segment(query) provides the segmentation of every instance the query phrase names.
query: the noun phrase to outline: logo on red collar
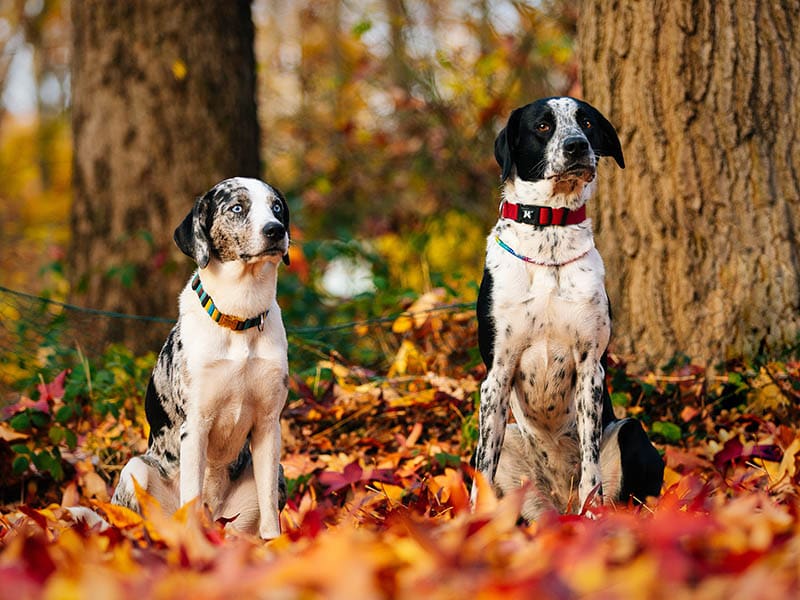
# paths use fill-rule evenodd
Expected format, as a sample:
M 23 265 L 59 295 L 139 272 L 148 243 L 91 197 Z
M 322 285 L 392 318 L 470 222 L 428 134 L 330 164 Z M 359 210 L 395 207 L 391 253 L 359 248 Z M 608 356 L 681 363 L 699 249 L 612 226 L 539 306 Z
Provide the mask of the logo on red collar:
M 584 205 L 574 211 L 564 207 L 556 208 L 532 205 L 514 204 L 503 201 L 500 207 L 500 217 L 522 223 L 538 226 L 561 226 L 579 224 L 586 220 L 586 210 Z

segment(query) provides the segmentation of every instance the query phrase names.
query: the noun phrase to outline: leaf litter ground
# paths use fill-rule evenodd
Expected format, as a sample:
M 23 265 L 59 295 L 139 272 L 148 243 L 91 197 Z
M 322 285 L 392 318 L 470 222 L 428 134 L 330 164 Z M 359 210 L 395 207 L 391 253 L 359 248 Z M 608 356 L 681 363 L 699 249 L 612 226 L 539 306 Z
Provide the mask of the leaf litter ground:
M 482 481 L 476 511 L 469 510 L 468 460 L 475 443 L 474 405 L 484 368 L 471 362 L 469 350 L 475 346 L 474 319 L 468 314 L 400 318 L 391 327 L 397 340 L 391 366 L 383 373 L 375 373 L 332 356 L 292 380 L 292 395 L 283 417 L 284 464 L 291 499 L 281 515 L 283 534 L 267 543 L 208 520 L 207 514 L 191 504 L 174 515 L 164 515 L 153 499 L 142 494 L 143 516 L 107 503 L 115 471 L 132 455 L 147 446 L 140 409 L 131 420 L 122 415 L 86 422 L 76 431 L 77 447 L 58 451 L 69 467 L 61 483 L 35 477 L 36 464 L 22 483 L 24 502 L 7 502 L 0 510 L 0 598 L 230 598 L 643 598 L 789 598 L 800 594 L 800 468 L 799 402 L 800 362 L 730 365 L 725 375 L 711 375 L 685 361 L 671 366 L 666 375 L 629 376 L 619 358 L 612 357 L 609 380 L 617 413 L 641 418 L 664 455 L 667 468 L 662 496 L 641 506 L 604 506 L 593 520 L 580 515 L 547 515 L 530 525 L 519 521 L 520 496 L 497 499 Z M 24 397 L 7 410 L 0 428 L 2 458 L 31 439 L 8 424 L 15 414 L 58 411 L 64 380 L 40 386 L 37 401 Z M 77 504 L 91 508 L 104 522 L 74 515 Z M 435 306 L 436 296 L 420 300 Z

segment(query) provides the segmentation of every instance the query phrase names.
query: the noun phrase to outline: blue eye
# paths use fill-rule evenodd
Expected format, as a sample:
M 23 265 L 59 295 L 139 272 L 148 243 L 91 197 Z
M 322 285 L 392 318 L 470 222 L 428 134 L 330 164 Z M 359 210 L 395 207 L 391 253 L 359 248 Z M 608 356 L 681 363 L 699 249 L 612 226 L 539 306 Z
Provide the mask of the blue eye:
M 242 211 L 242 206 L 239 204 L 235 204 L 230 208 L 231 212 L 236 213 L 241 213 Z
M 272 209 L 273 213 L 277 215 L 281 213 L 282 211 L 282 207 L 280 203 L 277 203 L 273 204 Z

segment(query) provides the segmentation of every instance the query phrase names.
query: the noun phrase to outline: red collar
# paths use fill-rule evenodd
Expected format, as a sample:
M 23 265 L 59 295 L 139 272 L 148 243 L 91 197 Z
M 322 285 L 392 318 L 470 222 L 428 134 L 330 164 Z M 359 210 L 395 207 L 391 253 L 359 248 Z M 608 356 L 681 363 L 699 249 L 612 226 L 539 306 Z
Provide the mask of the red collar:
M 514 204 L 503 201 L 500 207 L 500 217 L 536 226 L 548 226 L 552 225 L 559 226 L 578 224 L 586 220 L 586 210 L 584 205 L 574 211 L 564 207 L 556 208 L 542 206 Z

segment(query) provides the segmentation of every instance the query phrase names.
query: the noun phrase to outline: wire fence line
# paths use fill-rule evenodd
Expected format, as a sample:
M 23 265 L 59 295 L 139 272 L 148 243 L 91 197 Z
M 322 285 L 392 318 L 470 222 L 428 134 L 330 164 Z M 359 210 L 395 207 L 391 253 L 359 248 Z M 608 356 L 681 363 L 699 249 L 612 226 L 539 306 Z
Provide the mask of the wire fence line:
M 72 351 L 79 336 L 81 352 L 89 356 L 99 356 L 106 349 L 107 341 L 99 337 L 94 339 L 84 334 L 98 328 L 98 319 L 129 320 L 146 323 L 163 328 L 164 338 L 176 320 L 166 317 L 128 314 L 80 306 L 16 290 L 0 285 L 0 404 L 5 393 L 11 390 L 12 384 L 22 375 L 29 376 L 55 353 Z M 332 341 L 330 335 L 367 327 L 382 326 L 393 323 L 400 317 L 410 318 L 443 313 L 449 314 L 475 309 L 475 302 L 454 302 L 426 309 L 411 311 L 401 311 L 388 315 L 330 325 L 301 327 L 288 325 L 286 329 L 291 344 L 306 352 L 309 335 Z

